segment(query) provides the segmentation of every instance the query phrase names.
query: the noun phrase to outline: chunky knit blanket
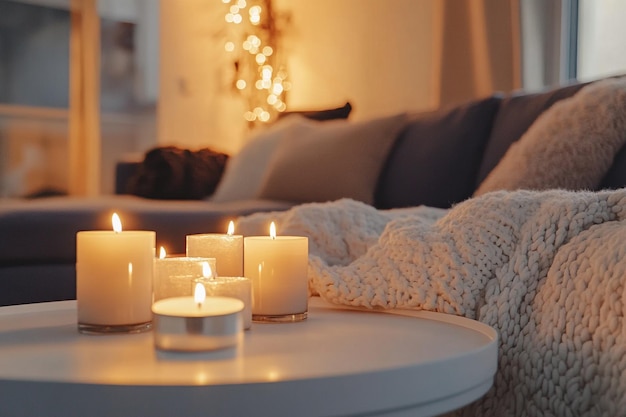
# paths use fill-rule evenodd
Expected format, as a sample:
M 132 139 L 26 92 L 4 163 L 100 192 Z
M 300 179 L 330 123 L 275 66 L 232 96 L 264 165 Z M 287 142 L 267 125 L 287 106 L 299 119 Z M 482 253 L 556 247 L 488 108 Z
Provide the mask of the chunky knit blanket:
M 499 365 L 493 388 L 480 400 L 458 411 L 459 416 L 626 416 L 626 328 L 624 299 L 626 292 L 626 189 L 614 191 L 587 192 L 547 191 L 492 192 L 464 202 L 448 210 L 421 207 L 411 209 L 383 211 L 350 200 L 302 205 L 282 213 L 260 213 L 239 219 L 238 230 L 245 234 L 266 234 L 270 220 L 276 220 L 279 233 L 307 235 L 310 243 L 309 284 L 311 293 L 333 303 L 370 308 L 430 310 L 473 318 L 494 327 L 499 332 Z

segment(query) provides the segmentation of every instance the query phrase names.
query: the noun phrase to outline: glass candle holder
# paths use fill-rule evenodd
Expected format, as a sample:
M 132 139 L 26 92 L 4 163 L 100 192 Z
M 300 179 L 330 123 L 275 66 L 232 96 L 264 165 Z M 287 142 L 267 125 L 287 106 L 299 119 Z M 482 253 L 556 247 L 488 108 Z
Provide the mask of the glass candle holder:
M 195 278 L 202 276 L 207 264 L 213 274 L 216 269 L 216 260 L 212 258 L 196 257 L 175 256 L 171 257 L 159 258 L 154 260 L 154 302 L 167 298 L 193 295 L 193 289 L 192 284 Z
M 203 277 L 201 278 L 196 278 L 190 288 L 194 288 L 196 283 L 200 283 L 205 287 L 206 295 L 211 296 L 231 297 L 241 300 L 244 304 L 244 308 L 242 312 L 244 329 L 247 330 L 251 328 L 252 316 L 252 283 L 248 278 L 242 277 Z

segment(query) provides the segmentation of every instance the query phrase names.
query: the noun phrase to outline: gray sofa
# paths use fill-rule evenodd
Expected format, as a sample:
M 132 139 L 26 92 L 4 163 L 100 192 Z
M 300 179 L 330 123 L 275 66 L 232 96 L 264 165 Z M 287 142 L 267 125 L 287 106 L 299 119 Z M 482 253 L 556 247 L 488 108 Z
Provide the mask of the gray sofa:
M 194 233 L 225 232 L 227 221 L 236 217 L 262 211 L 280 211 L 302 203 L 346 197 L 360 199 L 382 210 L 423 205 L 445 208 L 472 197 L 478 187 L 498 163 L 513 143 L 519 140 L 540 115 L 558 101 L 573 96 L 585 84 L 572 84 L 538 93 L 498 94 L 458 106 L 429 113 L 396 116 L 397 128 L 380 128 L 394 137 L 380 145 L 358 139 L 350 143 L 368 152 L 370 158 L 374 152 L 384 157 L 375 165 L 358 166 L 370 177 L 371 198 L 358 198 L 351 194 L 351 189 L 339 189 L 332 177 L 351 184 L 359 179 L 350 177 L 359 171 L 347 162 L 350 169 L 344 173 L 323 172 L 330 180 L 307 179 L 291 193 L 282 194 L 274 188 L 249 198 L 230 201 L 194 200 L 157 200 L 128 195 L 118 195 L 90 198 L 57 197 L 1 201 L 0 206 L 0 305 L 61 300 L 75 298 L 75 235 L 79 230 L 111 229 L 110 217 L 113 210 L 121 214 L 125 229 L 154 230 L 157 234 L 157 245 L 167 246 L 169 253 L 184 253 L 185 235 Z M 617 152 L 612 165 L 595 189 L 626 187 L 626 147 Z M 323 153 L 316 156 L 315 164 L 324 169 Z M 333 188 L 332 194 L 316 193 L 314 189 Z M 351 153 L 348 147 L 338 145 L 337 153 Z M 300 179 L 281 176 L 286 184 Z M 285 136 L 305 131 L 286 130 Z M 292 144 L 284 142 L 282 146 L 287 149 Z

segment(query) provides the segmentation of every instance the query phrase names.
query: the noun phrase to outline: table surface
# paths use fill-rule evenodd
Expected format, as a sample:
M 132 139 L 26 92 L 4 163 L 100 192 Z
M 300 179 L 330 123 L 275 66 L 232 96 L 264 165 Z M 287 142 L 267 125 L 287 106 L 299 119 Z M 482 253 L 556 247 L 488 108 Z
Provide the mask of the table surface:
M 76 301 L 20 305 L 0 308 L 0 416 L 38 415 L 91 416 L 129 415 L 176 416 L 328 416 L 343 415 L 430 416 L 456 409 L 481 397 L 491 387 L 497 367 L 497 333 L 490 327 L 472 320 L 445 314 L 399 310 L 381 312 L 360 310 L 328 304 L 317 298 L 311 298 L 309 306 L 309 319 L 298 323 L 254 324 L 245 332 L 236 348 L 206 353 L 161 352 L 154 349 L 152 332 L 124 335 L 83 335 L 76 330 Z

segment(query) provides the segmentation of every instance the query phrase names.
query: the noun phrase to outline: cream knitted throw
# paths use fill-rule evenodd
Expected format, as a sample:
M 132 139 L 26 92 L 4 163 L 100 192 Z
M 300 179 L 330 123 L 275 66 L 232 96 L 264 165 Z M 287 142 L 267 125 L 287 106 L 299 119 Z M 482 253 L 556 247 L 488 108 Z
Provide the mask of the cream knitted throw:
M 279 233 L 307 235 L 310 239 L 309 283 L 311 292 L 333 303 L 364 307 L 422 309 L 466 316 L 493 326 L 499 333 L 499 366 L 494 386 L 484 398 L 458 411 L 459 416 L 626 416 L 626 326 L 624 305 L 626 270 L 626 189 L 614 191 L 588 192 L 544 191 L 493 192 L 464 202 L 447 211 L 422 207 L 414 209 L 383 211 L 349 200 L 299 206 L 282 213 L 261 213 L 239 219 L 238 230 L 245 234 L 265 234 L 270 219 L 277 221 Z

